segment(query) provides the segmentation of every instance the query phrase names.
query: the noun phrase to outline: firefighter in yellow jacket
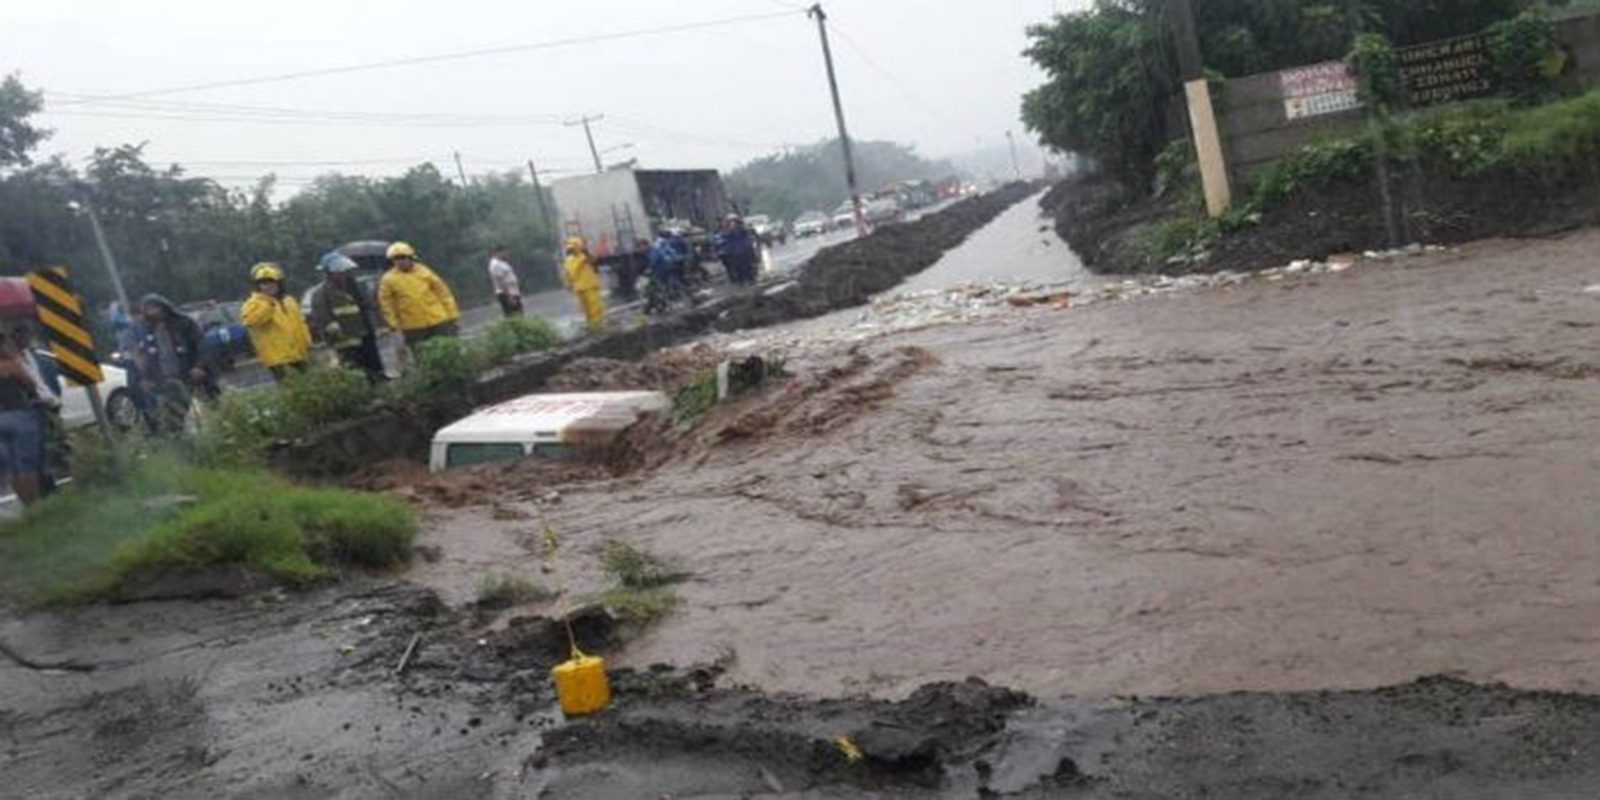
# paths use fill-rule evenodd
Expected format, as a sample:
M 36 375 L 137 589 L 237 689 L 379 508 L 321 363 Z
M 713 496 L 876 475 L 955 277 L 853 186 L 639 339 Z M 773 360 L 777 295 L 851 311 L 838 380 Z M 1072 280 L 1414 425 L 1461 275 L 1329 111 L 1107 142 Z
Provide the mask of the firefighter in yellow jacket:
M 302 371 L 307 368 L 312 338 L 297 301 L 284 291 L 284 271 L 274 263 L 259 263 L 251 269 L 251 278 L 256 288 L 240 308 L 240 319 L 246 328 L 259 360 L 279 381 L 291 371 Z
M 569 237 L 565 244 L 566 257 L 562 267 L 562 278 L 566 288 L 574 294 L 580 305 L 590 327 L 599 327 L 604 319 L 604 307 L 601 297 L 601 283 L 598 271 L 582 237 Z
M 378 290 L 378 304 L 383 317 L 390 327 L 402 333 L 407 344 L 412 347 L 436 336 L 456 336 L 459 310 L 452 292 L 442 279 L 416 257 L 414 249 L 406 242 L 395 242 L 388 247 L 386 254 L 390 267 L 381 278 Z

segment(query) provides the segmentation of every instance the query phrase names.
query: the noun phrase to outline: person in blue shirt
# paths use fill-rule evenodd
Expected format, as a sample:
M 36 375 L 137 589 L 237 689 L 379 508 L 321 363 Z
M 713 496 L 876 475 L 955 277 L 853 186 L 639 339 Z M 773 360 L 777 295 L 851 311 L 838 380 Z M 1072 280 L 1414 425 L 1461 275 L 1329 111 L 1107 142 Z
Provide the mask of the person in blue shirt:
M 648 249 L 649 286 L 648 311 L 652 312 L 662 310 L 676 298 L 686 294 L 684 282 L 685 258 L 671 240 L 669 234 L 659 234 Z

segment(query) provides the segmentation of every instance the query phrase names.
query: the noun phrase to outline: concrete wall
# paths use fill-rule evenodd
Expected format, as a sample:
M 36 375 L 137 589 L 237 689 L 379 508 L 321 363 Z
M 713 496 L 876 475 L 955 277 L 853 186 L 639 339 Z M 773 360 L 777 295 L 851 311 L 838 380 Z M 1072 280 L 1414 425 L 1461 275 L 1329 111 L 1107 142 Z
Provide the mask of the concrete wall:
M 1358 109 L 1293 120 L 1287 118 L 1279 73 L 1272 72 L 1228 80 L 1216 103 L 1224 150 L 1234 182 L 1247 181 L 1280 157 L 1318 139 L 1351 135 L 1365 125 L 1364 110 Z M 1574 58 L 1573 73 L 1592 86 L 1600 86 L 1600 15 L 1589 15 L 1554 23 L 1556 39 Z

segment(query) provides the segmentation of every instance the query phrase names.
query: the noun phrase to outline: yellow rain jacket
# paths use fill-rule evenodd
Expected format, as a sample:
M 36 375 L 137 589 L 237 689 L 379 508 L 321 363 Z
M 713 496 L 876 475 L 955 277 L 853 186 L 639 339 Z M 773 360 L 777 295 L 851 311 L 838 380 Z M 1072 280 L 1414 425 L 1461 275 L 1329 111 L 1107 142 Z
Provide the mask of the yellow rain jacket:
M 597 269 L 588 253 L 582 250 L 569 252 L 563 264 L 563 276 L 569 290 L 575 293 L 601 290 L 601 284 Z
M 381 313 L 391 328 L 402 332 L 430 328 L 459 318 L 458 306 L 451 290 L 431 269 L 421 262 L 416 262 L 409 272 L 392 267 L 385 272 L 379 284 L 378 300 Z
M 259 361 L 263 366 L 272 367 L 306 361 L 311 345 L 311 334 L 296 300 L 289 296 L 274 298 L 260 292 L 253 292 L 240 309 L 240 320 L 246 327 Z

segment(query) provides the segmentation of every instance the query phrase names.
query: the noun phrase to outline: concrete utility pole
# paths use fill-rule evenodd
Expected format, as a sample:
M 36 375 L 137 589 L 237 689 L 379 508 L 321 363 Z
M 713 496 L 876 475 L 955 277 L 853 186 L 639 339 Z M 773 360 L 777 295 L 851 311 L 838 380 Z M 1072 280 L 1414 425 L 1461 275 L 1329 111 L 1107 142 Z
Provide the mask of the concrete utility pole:
M 1169 8 L 1179 63 L 1180 77 L 1184 84 L 1191 126 L 1208 212 L 1214 217 L 1223 213 L 1231 203 L 1231 189 L 1224 152 L 1207 81 L 1204 77 L 1199 44 L 1190 0 L 1169 0 Z
M 539 175 L 533 160 L 529 159 L 527 163 L 538 208 L 542 218 L 548 222 L 550 219 L 544 197 Z
M 816 20 L 822 47 L 835 116 L 845 164 L 847 185 L 853 209 L 853 217 L 858 237 L 866 234 L 866 221 L 855 169 L 851 142 L 847 130 L 836 78 L 826 27 L 826 15 L 819 2 L 808 9 L 808 15 Z
M 82 210 L 88 217 L 97 246 L 110 277 L 118 300 L 125 313 L 135 315 L 135 310 L 130 304 L 115 261 L 99 220 L 91 205 L 86 202 L 71 201 L 66 205 L 73 211 Z
M 1017 180 L 1021 180 L 1021 174 L 1014 136 L 1013 132 L 1009 130 L 1006 133 L 1010 150 L 1011 161 L 1013 166 L 1014 176 Z
M 592 157 L 596 173 L 603 173 L 604 169 L 599 152 L 592 134 L 591 123 L 600 121 L 604 119 L 604 115 L 597 115 L 592 117 L 585 115 L 578 120 L 570 121 L 563 124 L 568 127 L 582 125 Z
M 463 163 L 459 151 L 453 152 L 455 164 L 458 170 L 458 175 L 460 179 L 462 187 L 466 188 L 468 184 L 468 180 L 464 171 Z

